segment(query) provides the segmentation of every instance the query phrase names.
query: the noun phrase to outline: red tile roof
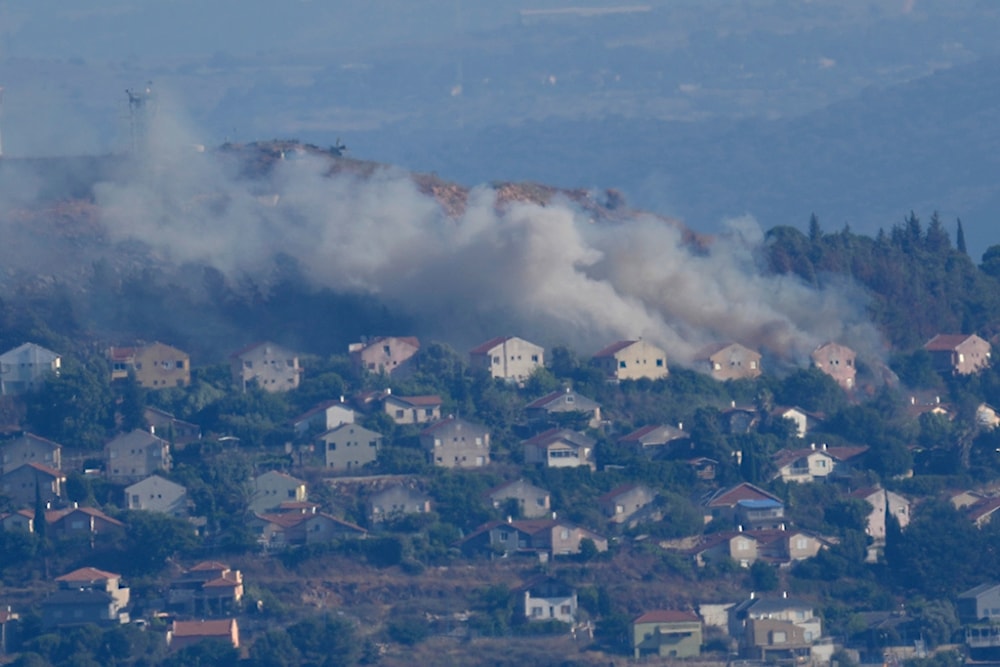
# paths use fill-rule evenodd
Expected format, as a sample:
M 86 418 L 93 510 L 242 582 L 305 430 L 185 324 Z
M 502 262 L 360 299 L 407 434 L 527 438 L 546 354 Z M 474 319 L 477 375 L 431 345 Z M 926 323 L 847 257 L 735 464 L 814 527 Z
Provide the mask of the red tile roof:
M 633 624 L 648 623 L 670 623 L 693 622 L 700 622 L 701 620 L 694 612 L 675 610 L 652 610 L 641 615 L 634 619 Z
M 928 351 L 951 351 L 970 338 L 974 334 L 937 334 L 923 346 Z
M 56 578 L 55 581 L 60 582 L 87 582 L 104 581 L 112 579 L 120 579 L 121 575 L 101 570 L 91 567 L 84 567 L 71 572 Z
M 470 355 L 481 355 L 486 354 L 495 347 L 514 337 L 511 336 L 499 336 L 491 339 L 477 346 L 470 350 Z
M 386 400 L 392 398 L 416 407 L 440 406 L 443 402 L 440 396 L 435 395 L 402 396 L 390 395 L 385 396 Z
M 738 502 L 742 500 L 763 500 L 767 499 L 781 502 L 779 498 L 749 483 L 742 483 L 727 490 L 722 490 L 710 497 L 706 504 L 709 507 L 735 507 Z
M 221 619 L 219 620 L 174 621 L 172 630 L 174 637 L 231 637 L 235 619 Z
M 599 358 L 612 356 L 624 349 L 638 342 L 635 340 L 622 340 L 607 346 L 593 355 L 594 358 Z

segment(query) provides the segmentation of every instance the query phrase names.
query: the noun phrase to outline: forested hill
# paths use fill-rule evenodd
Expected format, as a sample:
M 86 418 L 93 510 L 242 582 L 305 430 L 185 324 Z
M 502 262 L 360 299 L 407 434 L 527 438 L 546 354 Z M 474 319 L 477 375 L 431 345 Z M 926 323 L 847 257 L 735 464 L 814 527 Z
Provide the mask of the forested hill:
M 875 238 L 853 233 L 848 226 L 838 232 L 824 232 L 815 216 L 810 220 L 807 234 L 788 226 L 775 227 L 768 232 L 768 262 L 771 270 L 781 273 L 793 273 L 813 284 L 820 285 L 836 276 L 846 275 L 866 287 L 872 297 L 868 307 L 874 320 L 896 350 L 910 350 L 918 347 L 937 333 L 977 332 L 991 340 L 1000 330 L 1000 246 L 990 246 L 980 266 L 967 254 L 960 220 L 950 232 L 935 213 L 925 225 L 912 211 L 902 223 L 895 225 L 887 232 L 881 229 Z

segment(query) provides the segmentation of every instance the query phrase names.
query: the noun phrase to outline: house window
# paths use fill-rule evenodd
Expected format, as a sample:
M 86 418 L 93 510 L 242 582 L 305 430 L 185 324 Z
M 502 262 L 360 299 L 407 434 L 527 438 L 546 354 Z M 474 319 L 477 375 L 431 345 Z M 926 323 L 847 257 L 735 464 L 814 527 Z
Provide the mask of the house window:
M 395 412 L 395 416 L 397 419 L 405 417 L 404 416 L 404 410 L 398 408 Z
M 567 604 L 561 605 L 560 612 L 563 615 L 569 615 L 572 613 L 571 609 L 571 605 Z
M 656 359 L 655 365 L 657 366 L 655 367 L 662 367 L 664 366 L 664 362 L 663 359 Z
M 757 362 L 755 361 L 750 361 L 750 368 L 752 369 L 756 369 L 757 367 Z
M 560 532 L 560 539 L 564 540 L 568 540 L 569 538 L 569 530 L 565 528 L 563 528 Z
M 538 363 L 539 359 L 539 356 L 537 355 L 531 355 L 531 361 L 535 363 Z
M 716 361 L 713 365 L 713 369 L 717 371 L 722 369 L 722 367 L 721 363 L 717 362 Z
M 541 618 L 543 614 L 543 607 L 537 606 L 533 606 L 531 609 L 531 616 L 534 618 Z
M 506 531 L 500 531 L 498 535 L 498 538 L 500 542 L 504 542 L 508 541 L 509 533 Z
M 622 360 L 623 361 L 619 361 L 619 368 L 623 368 L 622 369 L 626 368 L 626 361 Z
M 786 642 L 786 633 L 782 631 L 776 631 L 772 633 L 772 644 L 780 644 Z
M 291 489 L 287 491 L 288 497 L 294 499 L 296 496 L 296 491 L 293 489 Z
M 434 409 L 432 408 L 425 408 L 424 413 L 424 415 L 428 417 L 432 417 L 434 413 Z

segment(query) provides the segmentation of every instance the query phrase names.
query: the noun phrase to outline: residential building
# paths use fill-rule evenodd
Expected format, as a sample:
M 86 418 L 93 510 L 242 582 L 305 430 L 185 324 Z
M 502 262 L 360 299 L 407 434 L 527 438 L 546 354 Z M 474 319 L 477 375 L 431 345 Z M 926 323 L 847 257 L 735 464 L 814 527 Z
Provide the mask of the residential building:
M 383 437 L 380 433 L 367 429 L 352 422 L 341 424 L 319 435 L 317 439 L 324 453 L 324 464 L 327 469 L 342 471 L 352 471 L 375 462 L 382 445 Z
M 815 367 L 831 377 L 846 391 L 850 391 L 855 388 L 856 372 L 856 353 L 848 347 L 832 342 L 828 342 L 816 348 L 810 356 Z
M 0 442 L 0 475 L 10 472 L 22 465 L 33 462 L 40 463 L 56 470 L 61 470 L 61 445 L 47 439 L 28 433 L 24 433 L 13 439 Z
M 230 367 L 235 384 L 244 391 L 250 388 L 255 387 L 271 392 L 279 392 L 298 388 L 302 372 L 297 354 L 279 345 L 269 342 L 263 342 L 249 345 L 230 355 Z
M 59 374 L 61 367 L 61 355 L 38 345 L 33 343 L 25 343 L 0 355 L 0 395 L 13 395 L 24 394 L 41 386 L 48 377 Z
M 739 655 L 745 659 L 755 660 L 765 664 L 801 664 L 809 661 L 811 654 L 811 642 L 806 640 L 806 630 L 790 621 L 765 617 L 748 619 L 741 638 Z
M 362 527 L 331 515 L 313 510 L 299 512 L 285 511 L 276 513 L 258 514 L 250 521 L 250 527 L 259 533 L 258 541 L 265 549 L 272 550 L 281 549 L 289 546 L 326 543 L 345 538 L 364 538 L 368 532 Z
M 56 578 L 58 589 L 42 602 L 42 621 L 44 626 L 50 628 L 59 626 L 80 625 L 89 623 L 106 624 L 116 624 L 128 622 L 129 618 L 126 610 L 130 600 L 130 589 L 121 585 L 121 575 L 89 567 L 84 567 Z
M 761 373 L 761 354 L 738 343 L 717 343 L 701 349 L 695 356 L 696 369 L 703 370 L 715 379 L 720 381 L 757 378 Z
M 765 619 L 788 622 L 802 630 L 801 642 L 812 643 L 822 637 L 822 620 L 816 613 L 813 605 L 808 602 L 782 594 L 782 597 L 759 597 L 752 593 L 749 598 L 732 607 L 729 614 L 729 635 L 740 639 L 746 637 L 747 624 L 751 621 Z
M 520 383 L 524 382 L 539 368 L 544 368 L 544 348 L 521 338 L 512 336 L 504 336 L 491 339 L 470 350 L 470 367 L 484 369 L 494 378 Z
M 135 429 L 129 433 L 119 435 L 106 444 L 104 449 L 105 463 L 105 473 L 108 480 L 115 483 L 134 483 L 160 471 L 170 471 L 172 464 L 169 442 L 145 430 Z
M 490 464 L 490 434 L 485 427 L 460 418 L 448 417 L 424 429 L 420 435 L 420 443 L 434 465 L 447 468 L 476 468 Z
M 186 621 L 174 620 L 167 634 L 167 643 L 170 651 L 177 651 L 209 639 L 222 641 L 238 649 L 240 645 L 239 629 L 235 618 L 214 620 L 194 620 Z
M 910 520 L 910 503 L 906 498 L 894 492 L 878 487 L 866 487 L 852 492 L 849 497 L 864 500 L 872 507 L 866 522 L 866 534 L 872 537 L 876 543 L 884 544 L 886 533 L 886 513 L 892 514 L 899 523 L 900 528 L 905 528 Z
M 436 395 L 404 396 L 393 395 L 388 389 L 381 400 L 382 409 L 395 423 L 401 425 L 433 423 L 441 419 L 442 398 Z
M 537 423 L 555 421 L 565 426 L 567 421 L 579 418 L 581 427 L 597 428 L 601 423 L 601 409 L 598 403 L 567 388 L 561 391 L 556 391 L 533 401 L 526 406 L 525 413 L 529 421 Z
M 735 519 L 737 524 L 749 530 L 772 529 L 783 529 L 785 522 L 784 504 L 781 500 L 769 499 L 744 499 L 738 501 L 736 505 Z
M 64 474 L 59 471 L 39 463 L 32 462 L 20 466 L 11 471 L 0 476 L 0 494 L 8 497 L 13 505 L 17 507 L 24 507 L 33 506 L 36 500 L 46 503 L 59 500 L 64 492 L 66 478 Z
M 756 501 L 767 500 L 774 501 L 780 504 L 781 500 L 777 496 L 773 495 L 754 485 L 744 482 L 733 487 L 718 490 L 710 494 L 703 499 L 702 504 L 709 513 L 705 520 L 724 518 L 732 518 L 735 524 L 737 517 L 737 509 L 740 501 Z
M 201 430 L 199 426 L 190 422 L 178 419 L 169 413 L 154 407 L 146 407 L 143 412 L 143 419 L 150 432 L 167 441 L 174 447 L 181 447 L 201 439 Z
M 410 514 L 431 512 L 430 498 L 425 494 L 413 488 L 400 484 L 391 486 L 374 493 L 369 497 L 368 504 L 369 517 L 372 523 L 379 523 L 383 521 L 392 520 Z
M 621 341 L 612 344 L 597 352 L 593 358 L 595 364 L 611 379 L 618 381 L 626 380 L 649 379 L 654 380 L 666 377 L 668 373 L 665 351 L 641 339 Z
M 575 623 L 578 609 L 578 600 L 575 588 L 550 576 L 539 576 L 516 589 L 515 593 L 520 595 L 520 601 L 524 616 L 530 622 L 549 621 L 553 620 L 571 624 Z
M 778 407 L 773 409 L 770 414 L 773 419 L 788 419 L 795 423 L 795 435 L 800 438 L 805 438 L 807 434 L 825 419 L 825 416 L 819 413 L 807 411 L 797 406 L 792 406 L 788 407 Z
M 694 658 L 699 656 L 702 643 L 703 627 L 702 621 L 694 612 L 677 610 L 652 610 L 641 615 L 632 620 L 632 645 L 635 659 L 639 660 L 651 656 L 657 656 L 663 658 Z
M 177 517 L 186 517 L 188 510 L 187 487 L 154 474 L 125 488 L 124 495 L 125 501 L 124 506 L 130 510 L 155 512 Z
M 90 507 L 80 507 L 75 505 L 71 507 L 45 511 L 45 518 L 49 535 L 62 538 L 80 537 L 84 536 L 88 539 L 94 535 L 113 533 L 123 531 L 125 524 L 107 515 L 99 509 Z
M 974 334 L 937 334 L 923 346 L 930 353 L 935 370 L 941 373 L 957 375 L 963 375 L 975 373 L 990 365 L 991 361 L 991 346 L 987 341 Z
M 399 337 L 385 336 L 371 339 L 349 345 L 349 353 L 352 361 L 356 367 L 375 374 L 398 375 L 408 373 L 411 369 L 416 354 L 420 348 L 420 341 L 415 337 Z
M 842 447 L 828 447 L 825 443 L 818 446 L 814 443 L 808 448 L 789 450 L 779 450 L 772 458 L 777 472 L 775 476 L 786 482 L 810 482 L 826 478 L 835 473 L 842 475 L 854 468 L 869 450 L 868 446 Z
M 517 554 L 531 554 L 547 557 L 576 554 L 580 552 L 582 540 L 591 540 L 598 552 L 607 551 L 607 539 L 588 530 L 565 521 L 553 518 L 547 519 L 495 521 L 482 525 L 460 542 L 461 549 L 468 554 L 483 554 L 491 556 Z
M 261 513 L 278 508 L 281 503 L 289 501 L 307 501 L 306 483 L 286 473 L 278 471 L 270 471 L 256 477 L 253 481 L 253 495 L 249 505 L 249 510 L 254 513 Z
M 982 621 L 995 622 L 1000 620 L 1000 584 L 984 583 L 962 593 L 957 597 L 955 607 L 960 621 L 964 624 L 976 623 Z
M 297 436 L 304 436 L 326 432 L 343 424 L 353 424 L 355 420 L 355 412 L 347 406 L 342 399 L 324 401 L 305 412 L 290 420 L 290 424 Z
M 522 477 L 490 489 L 486 494 L 491 505 L 496 509 L 503 509 L 509 506 L 508 503 L 513 503 L 517 510 L 511 513 L 519 518 L 537 518 L 549 516 L 551 512 L 551 497 L 549 492 L 528 482 Z
M 0 513 L 0 530 L 7 531 L 18 531 L 28 533 L 34 533 L 34 511 L 30 509 L 22 509 L 8 513 Z
M 629 523 L 643 514 L 643 510 L 650 509 L 655 500 L 657 495 L 652 489 L 642 484 L 628 483 L 619 486 L 604 494 L 598 498 L 598 504 L 603 514 L 611 523 L 620 524 Z
M 586 466 L 594 468 L 593 453 L 596 441 L 583 433 L 563 428 L 553 428 L 532 437 L 522 442 L 525 463 L 532 464 L 539 464 L 545 467 L 571 467 Z
M 190 384 L 190 358 L 188 354 L 174 347 L 158 342 L 128 347 L 112 347 L 107 350 L 107 357 L 112 367 L 111 380 L 115 381 L 127 379 L 131 372 L 140 386 L 150 389 L 161 389 L 169 387 L 182 387 Z
M 637 429 L 617 440 L 618 444 L 631 449 L 649 458 L 664 458 L 678 450 L 690 445 L 690 436 L 680 428 L 668 425 L 652 424 Z
M 236 611 L 244 593 L 243 575 L 239 570 L 233 570 L 229 565 L 215 561 L 205 561 L 197 564 L 171 580 L 167 594 L 167 603 L 170 608 L 181 610 L 192 615 L 221 615 Z

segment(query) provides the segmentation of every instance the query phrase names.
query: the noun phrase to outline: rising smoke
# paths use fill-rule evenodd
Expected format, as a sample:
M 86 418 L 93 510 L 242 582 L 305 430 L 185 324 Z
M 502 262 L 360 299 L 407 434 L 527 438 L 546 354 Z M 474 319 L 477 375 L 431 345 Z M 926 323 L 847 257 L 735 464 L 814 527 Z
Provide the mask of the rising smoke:
M 692 249 L 676 225 L 649 215 L 618 222 L 596 222 L 568 201 L 545 206 L 528 203 L 497 205 L 495 192 L 486 186 L 472 190 L 463 215 L 449 217 L 435 199 L 421 193 L 407 174 L 387 167 L 371 174 L 330 176 L 328 159 L 306 155 L 278 162 L 265 180 L 241 178 L 234 163 L 210 152 L 196 155 L 187 149 L 167 150 L 164 146 L 188 146 L 190 142 L 173 139 L 150 150 L 146 166 L 126 181 L 100 184 L 96 192 L 104 222 L 114 240 L 139 239 L 173 262 L 206 262 L 231 277 L 265 274 L 277 252 L 297 259 L 309 280 L 334 290 L 370 293 L 421 321 L 424 333 L 462 348 L 496 335 L 516 334 L 547 344 L 567 343 L 585 355 L 617 339 L 643 337 L 663 346 L 674 361 L 689 362 L 701 346 L 718 341 L 737 341 L 790 363 L 804 363 L 815 346 L 827 340 L 842 342 L 869 356 L 881 352 L 880 337 L 865 315 L 865 301 L 860 291 L 845 283 L 816 289 L 792 277 L 766 274 L 758 265 L 764 234 L 752 218 L 737 219 L 706 249 Z

